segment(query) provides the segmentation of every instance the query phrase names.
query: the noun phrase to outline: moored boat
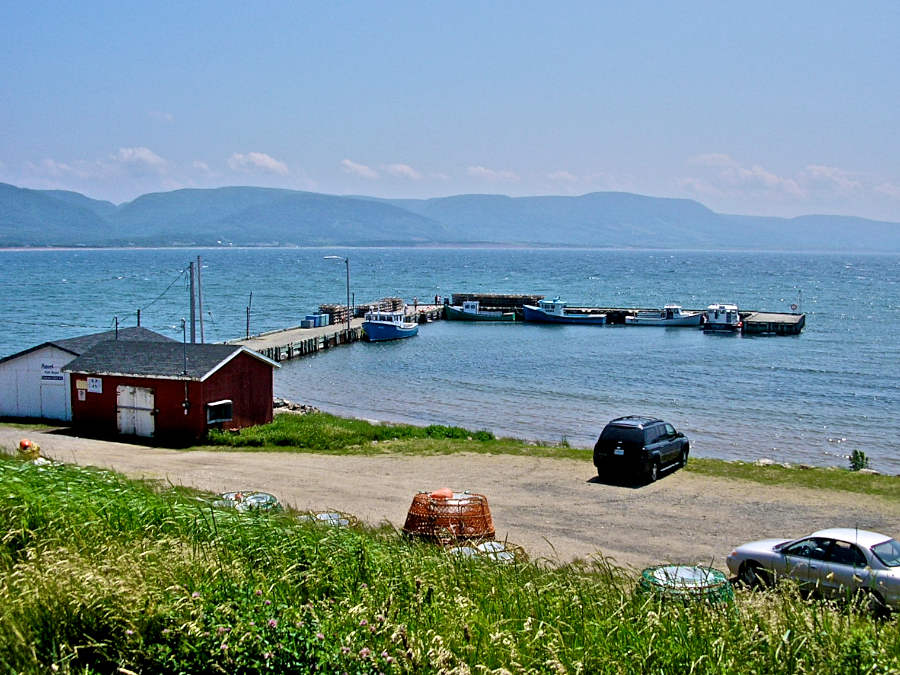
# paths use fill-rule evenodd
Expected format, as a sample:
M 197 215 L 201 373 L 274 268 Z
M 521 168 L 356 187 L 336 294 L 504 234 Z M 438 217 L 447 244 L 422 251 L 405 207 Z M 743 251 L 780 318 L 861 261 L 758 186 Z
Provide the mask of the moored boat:
M 551 300 L 539 300 L 537 306 L 529 305 L 523 305 L 524 320 L 527 322 L 599 325 L 606 323 L 607 314 L 594 311 L 590 308 L 568 308 L 566 302 L 560 301 L 558 296 Z
M 368 341 L 382 341 L 406 338 L 418 335 L 418 323 L 406 320 L 405 310 L 397 311 L 370 311 L 364 315 L 363 330 Z
M 508 312 L 481 310 L 479 301 L 465 301 L 461 307 L 457 306 L 445 305 L 446 316 L 447 320 L 468 321 L 515 321 L 516 316 L 514 312 Z
M 704 331 L 736 332 L 741 330 L 743 325 L 741 317 L 737 306 L 732 304 L 714 304 L 709 306 L 705 313 L 702 326 Z
M 663 310 L 655 311 L 639 311 L 633 315 L 626 316 L 624 322 L 628 325 L 667 326 L 689 326 L 696 327 L 700 325 L 703 315 L 701 311 L 684 311 L 680 305 L 672 304 L 666 304 Z

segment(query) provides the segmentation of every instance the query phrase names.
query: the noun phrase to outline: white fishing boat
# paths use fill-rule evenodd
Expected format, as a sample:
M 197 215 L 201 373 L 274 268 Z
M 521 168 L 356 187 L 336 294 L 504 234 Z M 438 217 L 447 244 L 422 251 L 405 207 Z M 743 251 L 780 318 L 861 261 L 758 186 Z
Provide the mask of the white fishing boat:
M 666 304 L 663 310 L 641 311 L 625 317 L 625 324 L 630 325 L 661 326 L 683 326 L 696 327 L 700 325 L 703 315 L 701 311 L 684 311 L 680 305 L 672 304 Z
M 704 316 L 702 325 L 704 331 L 719 332 L 737 332 L 742 329 L 743 323 L 737 306 L 732 304 L 713 304 L 708 307 Z

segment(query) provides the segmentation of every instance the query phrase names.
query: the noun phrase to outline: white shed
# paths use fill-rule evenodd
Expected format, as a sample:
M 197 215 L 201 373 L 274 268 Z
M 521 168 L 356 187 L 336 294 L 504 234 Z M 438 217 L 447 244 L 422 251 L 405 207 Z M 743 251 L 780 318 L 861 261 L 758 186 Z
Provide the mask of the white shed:
M 105 340 L 150 341 L 174 341 L 169 338 L 141 327 L 132 327 L 44 343 L 13 355 L 0 359 L 0 417 L 27 418 L 40 418 L 54 420 L 71 421 L 70 376 L 61 369 L 74 359 Z

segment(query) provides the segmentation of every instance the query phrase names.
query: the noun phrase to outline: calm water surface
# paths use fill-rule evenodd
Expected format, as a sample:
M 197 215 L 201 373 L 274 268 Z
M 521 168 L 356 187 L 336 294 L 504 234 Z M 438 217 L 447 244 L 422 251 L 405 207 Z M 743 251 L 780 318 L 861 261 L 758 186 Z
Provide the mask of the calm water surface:
M 287 363 L 276 374 L 276 394 L 336 413 L 383 420 L 460 425 L 518 437 L 590 447 L 608 418 L 642 412 L 662 416 L 690 435 L 694 452 L 701 456 L 847 465 L 844 457 L 855 448 L 868 453 L 876 469 L 900 474 L 897 428 L 900 369 L 900 256 L 573 250 L 213 249 L 205 250 L 0 251 L 0 355 L 10 354 L 47 340 L 73 336 L 135 323 L 140 308 L 144 325 L 181 339 L 181 318 L 190 316 L 185 270 L 189 261 L 202 255 L 206 341 L 233 339 L 245 334 L 246 306 L 251 303 L 251 333 L 292 326 L 321 303 L 345 302 L 345 265 L 324 255 L 350 256 L 352 293 L 358 304 L 385 296 L 426 299 L 455 292 L 537 293 L 560 296 L 574 305 L 660 307 L 668 301 L 699 309 L 713 302 L 734 302 L 744 309 L 786 311 L 799 300 L 808 317 L 806 331 L 799 337 L 752 337 L 709 335 L 693 329 L 610 326 L 549 326 L 436 322 L 422 327 L 417 338 L 394 343 L 356 344 Z

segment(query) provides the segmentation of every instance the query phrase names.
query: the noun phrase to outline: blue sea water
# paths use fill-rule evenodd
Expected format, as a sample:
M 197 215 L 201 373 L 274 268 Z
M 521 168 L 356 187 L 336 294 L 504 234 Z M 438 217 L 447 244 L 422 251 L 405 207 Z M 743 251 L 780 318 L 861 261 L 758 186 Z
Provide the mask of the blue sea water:
M 633 413 L 660 415 L 690 436 L 695 455 L 843 466 L 853 448 L 867 453 L 875 469 L 900 474 L 898 382 L 900 375 L 900 255 L 517 249 L 331 249 L 0 250 L 0 355 L 7 355 L 42 342 L 111 328 L 135 325 L 137 308 L 142 310 L 142 325 L 181 339 L 181 319 L 190 316 L 185 268 L 202 255 L 206 341 L 220 341 L 244 336 L 247 305 L 251 305 L 251 334 L 291 326 L 323 303 L 345 303 L 345 264 L 322 257 L 336 254 L 350 258 L 351 291 L 357 304 L 388 296 L 420 301 L 455 292 L 530 293 L 559 296 L 573 305 L 658 308 L 669 301 L 700 309 L 714 302 L 736 303 L 743 309 L 786 311 L 796 302 L 807 315 L 807 328 L 797 337 L 710 335 L 693 329 L 611 326 L 552 326 L 439 322 L 422 326 L 418 337 L 394 343 L 357 343 L 284 364 L 276 374 L 276 394 L 340 414 L 382 420 L 459 425 L 509 436 L 590 447 L 608 419 Z

